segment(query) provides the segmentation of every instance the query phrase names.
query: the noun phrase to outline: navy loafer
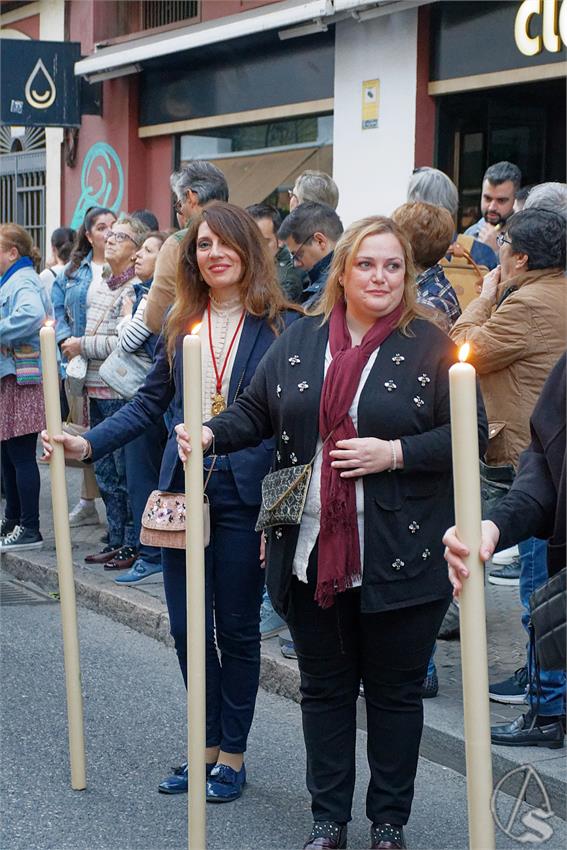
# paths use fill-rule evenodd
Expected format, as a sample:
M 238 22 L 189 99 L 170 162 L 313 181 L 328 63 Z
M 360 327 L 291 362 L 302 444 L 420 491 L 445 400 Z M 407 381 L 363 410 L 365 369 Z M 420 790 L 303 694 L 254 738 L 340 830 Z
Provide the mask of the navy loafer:
M 217 764 L 212 770 L 209 776 L 206 786 L 206 801 L 218 803 L 233 801 L 241 796 L 243 787 L 246 783 L 246 772 L 244 764 L 238 773 L 229 766 L 222 764 Z
M 188 793 L 188 763 L 186 762 L 176 768 L 172 768 L 173 774 L 169 776 L 159 784 L 158 789 L 159 793 L 172 794 Z M 206 778 L 210 775 L 215 763 L 206 763 Z

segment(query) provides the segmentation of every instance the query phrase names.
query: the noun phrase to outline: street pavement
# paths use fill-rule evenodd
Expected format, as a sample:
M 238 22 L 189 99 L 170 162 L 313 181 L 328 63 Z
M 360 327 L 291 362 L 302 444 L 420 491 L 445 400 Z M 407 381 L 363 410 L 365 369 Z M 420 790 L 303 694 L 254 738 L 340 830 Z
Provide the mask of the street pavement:
M 166 645 L 157 645 L 175 667 L 161 577 L 139 587 L 121 588 L 114 584 L 115 573 L 105 572 L 102 566 L 84 564 L 84 555 L 100 548 L 104 525 L 72 529 L 77 597 L 79 604 L 129 627 L 140 634 L 127 630 L 128 643 L 145 635 Z M 436 659 L 440 682 L 439 697 L 425 702 L 425 725 L 421 750 L 422 756 L 450 771 L 456 786 L 463 781 L 465 769 L 459 641 L 438 641 Z M 520 609 L 517 588 L 486 586 L 490 681 L 503 679 L 524 662 L 524 636 L 520 622 Z M 564 750 L 493 747 L 493 770 L 495 783 L 511 770 L 529 764 L 535 767 L 544 784 L 555 812 L 565 816 L 566 771 Z M 2 567 L 13 576 L 49 591 L 57 591 L 56 559 L 51 514 L 51 498 L 48 468 L 42 466 L 41 518 L 45 545 L 42 550 L 4 556 Z M 299 698 L 297 664 L 281 657 L 277 637 L 262 643 L 262 685 L 265 690 L 293 701 Z M 517 716 L 522 708 L 491 704 L 492 722 L 504 722 Z M 78 498 L 81 470 L 68 469 L 69 502 L 72 507 Z M 182 757 L 170 748 L 157 763 L 152 788 L 163 773 L 163 767 Z M 527 799 L 535 805 L 538 801 L 538 789 L 531 784 Z M 292 712 L 297 716 L 297 706 L 287 700 L 279 711 Z M 359 715 L 361 735 L 365 727 L 364 704 L 361 699 Z M 79 613 L 81 623 L 91 614 L 82 607 Z M 260 711 L 272 698 L 262 693 Z M 161 708 L 158 714 L 142 712 L 141 717 L 161 717 Z M 150 735 L 155 734 L 155 724 L 149 724 Z M 99 512 L 104 518 L 104 509 L 99 499 Z M 115 627 L 106 619 L 104 629 Z M 303 788 L 303 778 L 300 774 L 298 789 Z M 288 778 L 287 767 L 280 778 Z M 135 730 L 140 721 L 133 720 Z
M 1 850 L 166 850 L 187 847 L 187 798 L 158 795 L 156 786 L 170 766 L 182 760 L 186 751 L 185 696 L 174 653 L 163 644 L 90 610 L 80 610 L 80 632 L 87 760 L 87 790 L 73 791 L 70 786 L 59 604 L 45 596 L 43 604 L 2 605 L 0 631 L 2 646 L 0 716 L 2 726 L 1 777 L 2 820 L 0 838 Z M 304 754 L 299 706 L 295 702 L 261 690 L 246 758 L 249 782 L 240 801 L 207 808 L 208 850 L 300 850 L 312 824 L 304 780 Z M 461 774 L 422 758 L 419 765 L 413 813 L 406 832 L 412 850 L 464 850 L 468 846 L 465 780 Z M 366 733 L 358 731 L 357 784 L 348 841 L 350 849 L 370 846 L 363 798 L 368 776 L 365 755 Z M 545 850 L 564 848 L 567 835 L 565 822 L 553 816 L 544 823 L 552 833 Z M 526 833 L 524 804 L 510 831 L 518 837 Z M 518 843 L 498 830 L 496 847 L 508 850 Z M 506 795 L 499 803 L 505 821 L 515 802 Z

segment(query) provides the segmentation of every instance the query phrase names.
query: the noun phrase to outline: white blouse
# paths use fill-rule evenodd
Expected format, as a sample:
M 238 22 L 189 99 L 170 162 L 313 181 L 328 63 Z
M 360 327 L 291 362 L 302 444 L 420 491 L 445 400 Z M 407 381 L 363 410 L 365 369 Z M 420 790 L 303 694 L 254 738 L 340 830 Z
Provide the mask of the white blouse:
M 237 328 L 242 314 L 243 306 L 238 297 L 223 303 L 210 299 L 213 349 L 219 374 L 223 368 L 227 352 Z M 216 378 L 210 350 L 209 335 L 208 310 L 205 310 L 199 332 L 202 354 L 202 409 L 203 423 L 212 417 L 211 407 L 213 398 L 216 393 Z M 232 371 L 243 327 L 243 322 L 234 341 L 222 380 L 222 394 L 228 405 L 228 393 Z
M 298 540 L 293 563 L 293 574 L 301 581 L 307 584 L 307 568 L 309 559 L 318 538 L 320 527 L 321 500 L 320 498 L 322 459 L 322 441 L 320 436 L 317 441 L 316 456 L 301 522 Z M 360 572 L 362 576 L 364 545 L 364 501 L 363 480 L 361 476 L 355 480 L 356 507 L 357 515 L 358 534 L 360 546 L 361 566 Z M 355 430 L 358 426 L 358 406 L 360 397 L 365 384 L 376 359 L 379 347 L 372 354 L 362 372 L 358 387 L 349 411 Z M 329 344 L 327 344 L 325 355 L 325 375 L 332 361 Z M 353 587 L 360 586 L 361 580 L 353 581 Z

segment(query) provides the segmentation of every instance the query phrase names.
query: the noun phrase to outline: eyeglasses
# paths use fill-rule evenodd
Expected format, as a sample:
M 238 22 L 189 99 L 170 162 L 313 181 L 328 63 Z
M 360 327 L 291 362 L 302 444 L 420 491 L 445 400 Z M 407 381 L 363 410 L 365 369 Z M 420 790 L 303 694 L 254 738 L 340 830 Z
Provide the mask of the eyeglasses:
M 505 243 L 511 245 L 512 241 L 506 238 L 506 234 L 503 232 L 501 232 L 496 235 L 496 242 L 498 247 L 501 248 Z
M 183 206 L 185 202 L 184 200 L 177 200 L 174 205 L 174 209 L 176 213 L 181 213 L 182 211 Z
M 304 240 L 298 247 L 296 251 L 290 253 L 293 260 L 301 261 L 302 257 L 302 253 L 304 246 L 314 238 L 315 234 L 313 233 Z
M 291 201 L 292 198 L 296 198 L 296 200 L 298 200 L 297 196 L 293 190 L 289 188 L 288 192 L 288 196 Z
M 108 241 L 112 239 L 119 243 L 129 240 L 137 247 L 139 246 L 135 239 L 126 233 L 121 231 L 117 232 L 110 230 L 105 234 L 105 241 Z

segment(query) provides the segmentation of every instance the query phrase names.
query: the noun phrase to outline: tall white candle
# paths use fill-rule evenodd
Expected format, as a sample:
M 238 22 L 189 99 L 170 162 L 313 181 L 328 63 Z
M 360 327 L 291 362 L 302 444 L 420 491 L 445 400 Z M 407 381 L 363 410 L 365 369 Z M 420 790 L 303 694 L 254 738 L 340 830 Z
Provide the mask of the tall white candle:
M 206 850 L 205 779 L 206 714 L 205 607 L 204 540 L 203 511 L 203 456 L 201 439 L 202 429 L 201 396 L 201 344 L 195 327 L 192 334 L 184 336 L 183 349 L 183 390 L 184 422 L 191 441 L 192 450 L 185 465 L 186 524 L 187 531 L 186 554 L 187 655 L 188 672 L 187 683 L 188 715 L 188 775 L 189 783 L 188 806 L 189 828 L 189 850 Z
M 471 850 L 492 850 L 495 846 L 494 826 L 490 805 L 493 787 L 491 754 L 486 623 L 484 587 L 484 566 L 479 556 L 481 537 L 481 515 L 476 383 L 475 367 L 466 362 L 469 347 L 467 343 L 459 352 L 460 361 L 449 369 L 455 519 L 458 537 L 468 547 L 471 554 L 466 560 L 469 574 L 460 597 L 460 629 L 468 803 L 469 843 Z
M 85 754 L 83 708 L 81 686 L 78 630 L 71 542 L 68 514 L 68 501 L 65 471 L 64 448 L 59 444 L 53 443 L 53 452 L 50 465 L 52 502 L 57 560 L 62 625 L 67 704 L 69 745 L 72 789 L 81 790 L 86 788 Z M 52 323 L 47 323 L 39 332 L 42 367 L 43 389 L 47 430 L 50 436 L 62 433 L 62 426 L 59 387 L 59 377 L 56 350 L 55 330 Z

